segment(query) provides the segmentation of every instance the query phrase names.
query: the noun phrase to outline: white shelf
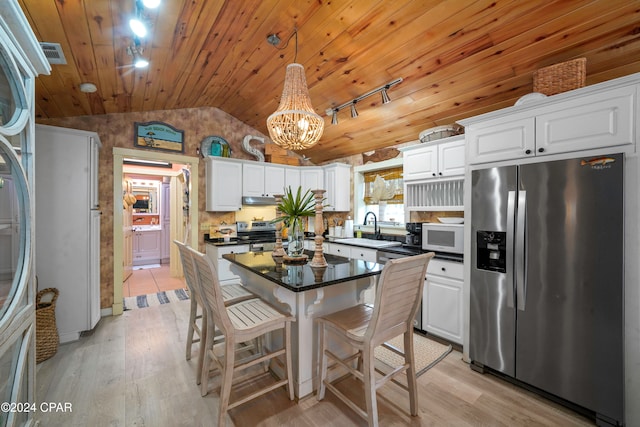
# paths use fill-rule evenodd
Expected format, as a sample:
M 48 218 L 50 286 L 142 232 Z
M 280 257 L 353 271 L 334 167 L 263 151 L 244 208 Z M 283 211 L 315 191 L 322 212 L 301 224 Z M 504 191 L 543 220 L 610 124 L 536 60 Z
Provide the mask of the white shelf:
M 464 210 L 464 178 L 448 180 L 431 180 L 405 183 L 405 209 L 412 211 L 460 211 Z

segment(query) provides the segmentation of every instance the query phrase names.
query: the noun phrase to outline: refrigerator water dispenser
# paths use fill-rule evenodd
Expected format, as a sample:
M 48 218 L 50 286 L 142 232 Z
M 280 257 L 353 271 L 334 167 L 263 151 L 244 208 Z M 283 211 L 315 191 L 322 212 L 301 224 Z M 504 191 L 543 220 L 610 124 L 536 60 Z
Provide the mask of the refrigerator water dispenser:
M 487 270 L 502 273 L 506 273 L 506 232 L 488 231 L 477 231 L 477 268 L 481 270 Z

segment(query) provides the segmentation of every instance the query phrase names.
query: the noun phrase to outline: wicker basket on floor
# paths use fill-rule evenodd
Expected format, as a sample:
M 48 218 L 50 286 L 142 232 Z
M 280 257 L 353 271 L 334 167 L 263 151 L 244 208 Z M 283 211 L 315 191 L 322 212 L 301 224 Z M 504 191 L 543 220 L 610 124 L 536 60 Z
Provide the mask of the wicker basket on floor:
M 59 343 L 59 336 L 56 323 L 55 311 L 56 303 L 59 293 L 56 288 L 47 288 L 38 292 L 36 296 L 36 362 L 39 363 L 51 357 L 56 354 Z M 45 296 L 48 298 L 42 301 Z
M 580 58 L 542 68 L 534 72 L 533 79 L 533 91 L 541 93 L 548 96 L 579 88 L 584 87 L 586 80 L 586 58 Z

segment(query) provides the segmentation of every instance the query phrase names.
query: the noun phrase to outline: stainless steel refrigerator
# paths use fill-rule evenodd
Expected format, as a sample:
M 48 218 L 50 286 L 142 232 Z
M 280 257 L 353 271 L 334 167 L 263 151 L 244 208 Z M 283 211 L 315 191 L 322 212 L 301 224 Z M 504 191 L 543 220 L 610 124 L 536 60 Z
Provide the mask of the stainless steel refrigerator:
M 472 225 L 470 303 L 470 339 L 469 354 L 475 368 L 490 368 L 538 389 L 595 412 L 600 422 L 623 423 L 623 254 L 623 154 L 493 168 L 472 171 Z

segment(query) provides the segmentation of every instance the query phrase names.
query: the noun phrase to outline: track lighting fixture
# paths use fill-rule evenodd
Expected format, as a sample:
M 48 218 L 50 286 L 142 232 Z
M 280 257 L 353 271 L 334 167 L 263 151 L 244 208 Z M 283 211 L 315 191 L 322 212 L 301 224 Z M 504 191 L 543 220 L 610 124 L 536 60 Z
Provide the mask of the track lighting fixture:
M 336 125 L 334 124 L 338 124 L 338 119 L 337 115 L 338 111 L 337 109 L 333 110 L 330 109 L 332 116 L 331 124 Z
M 141 47 L 139 39 L 135 38 L 134 43 L 127 48 L 127 53 L 133 57 L 133 64 L 135 68 L 146 68 L 149 64 L 148 60 L 143 57 L 142 54 L 143 49 Z
M 161 0 L 142 0 L 143 6 L 150 9 L 154 9 L 157 8 L 160 4 Z
M 127 51 L 134 59 L 133 65 L 137 68 L 146 68 L 150 63 L 141 55 L 142 51 L 139 39 L 148 36 L 148 30 L 144 15 L 143 13 L 145 8 L 153 9 L 158 7 L 161 1 L 162 0 L 134 0 L 135 16 L 129 20 L 129 25 L 134 35 L 134 44 L 128 47 Z
M 387 92 L 390 86 L 389 85 L 385 85 L 384 89 L 382 89 L 381 94 L 382 99 L 382 103 L 385 104 L 389 103 L 391 101 L 388 95 L 388 92 Z
M 146 26 L 142 21 L 141 17 L 137 17 L 130 19 L 129 23 L 130 27 L 130 28 L 134 34 L 138 37 L 144 38 L 148 33 Z
M 390 82 L 355 98 L 336 107 L 326 109 L 325 113 L 332 116 L 331 124 L 333 125 L 338 124 L 338 119 L 337 114 L 342 108 L 350 107 L 351 115 L 352 119 L 358 117 L 358 113 L 355 105 L 360 101 L 380 91 L 382 99 L 382 104 L 386 104 L 391 101 L 388 95 L 388 90 L 393 86 L 403 81 L 403 78 L 398 78 Z
M 357 100 L 354 100 L 350 107 L 351 111 L 351 116 L 352 118 L 356 118 L 358 117 L 358 113 L 356 109 L 356 106 Z

